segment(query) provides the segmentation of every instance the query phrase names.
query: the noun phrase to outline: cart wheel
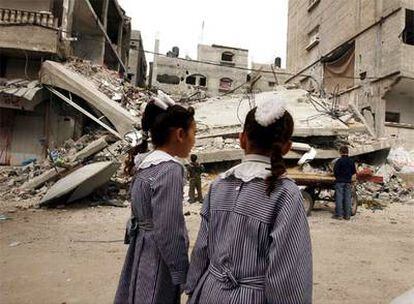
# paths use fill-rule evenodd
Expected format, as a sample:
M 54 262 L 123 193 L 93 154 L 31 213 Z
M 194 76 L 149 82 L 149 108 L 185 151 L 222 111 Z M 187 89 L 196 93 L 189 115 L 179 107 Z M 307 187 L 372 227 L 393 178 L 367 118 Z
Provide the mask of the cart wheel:
M 358 204 L 358 200 L 357 196 L 356 189 L 355 187 L 352 188 L 351 201 L 351 213 L 353 217 L 357 212 Z
M 309 215 L 310 217 L 311 211 L 313 208 L 314 202 L 311 195 L 307 192 L 305 190 L 301 190 L 301 191 L 303 198 L 304 205 L 305 211 L 308 217 Z

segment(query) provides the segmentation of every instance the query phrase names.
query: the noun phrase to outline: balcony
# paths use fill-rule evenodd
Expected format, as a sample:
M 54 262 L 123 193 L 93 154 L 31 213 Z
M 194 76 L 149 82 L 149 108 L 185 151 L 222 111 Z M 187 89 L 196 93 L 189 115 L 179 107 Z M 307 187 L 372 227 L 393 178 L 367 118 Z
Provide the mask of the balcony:
M 0 48 L 20 50 L 44 53 L 49 53 L 56 54 L 58 50 L 58 18 L 55 18 L 51 12 L 40 12 L 21 10 L 5 9 L 0 7 Z

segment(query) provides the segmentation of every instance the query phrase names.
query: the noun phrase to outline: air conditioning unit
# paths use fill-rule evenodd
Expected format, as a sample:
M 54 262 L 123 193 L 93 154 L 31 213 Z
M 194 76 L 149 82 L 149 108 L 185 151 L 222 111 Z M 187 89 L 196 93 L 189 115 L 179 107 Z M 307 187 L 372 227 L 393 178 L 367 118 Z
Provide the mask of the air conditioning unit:
M 306 46 L 306 50 L 309 51 L 314 47 L 319 44 L 320 39 L 319 35 L 315 35 L 311 37 L 310 40 L 309 44 Z

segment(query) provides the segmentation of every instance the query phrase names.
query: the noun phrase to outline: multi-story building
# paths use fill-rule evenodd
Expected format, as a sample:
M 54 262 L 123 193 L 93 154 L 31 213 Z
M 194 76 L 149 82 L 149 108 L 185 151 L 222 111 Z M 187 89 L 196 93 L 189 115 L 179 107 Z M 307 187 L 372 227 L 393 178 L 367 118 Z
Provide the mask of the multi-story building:
M 151 86 L 159 88 L 175 96 L 188 96 L 198 91 L 204 92 L 207 96 L 213 96 L 232 91 L 240 91 L 247 80 L 248 70 L 248 50 L 244 49 L 217 45 L 198 45 L 198 51 L 197 60 L 192 60 L 188 58 L 178 58 L 179 50 L 176 48 L 166 56 L 159 54 L 159 40 L 156 41 L 154 60 L 152 64 L 151 77 Z
M 327 96 L 335 96 L 342 104 L 353 103 L 357 106 L 380 137 L 386 133 L 385 125 L 395 128 L 392 132 L 406 134 L 412 137 L 412 130 L 414 119 L 414 1 L 409 0 L 289 0 L 288 25 L 287 69 L 295 75 L 288 78 L 286 82 L 298 82 L 309 89 L 321 92 Z
M 145 87 L 146 83 L 146 77 L 147 67 L 146 58 L 140 31 L 133 30 L 131 33 L 130 46 L 129 52 L 128 73 L 128 77 L 135 86 Z
M 286 70 L 281 68 L 281 58 L 277 57 L 274 64 L 265 64 L 252 62 L 251 66 L 252 72 L 250 75 L 251 81 L 251 88 L 253 92 L 260 92 L 271 91 L 275 89 L 279 85 L 283 85 L 289 77 L 289 75 Z
M 130 32 L 130 21 L 116 0 L 45 0 L 27 1 L 1 0 L 0 5 L 0 164 L 20 164 L 26 160 L 34 158 L 40 160 L 45 157 L 47 149 L 61 145 L 67 139 L 81 134 L 82 116 L 58 103 L 52 102 L 49 92 L 38 83 L 38 76 L 42 62 L 46 60 L 63 60 L 71 55 L 107 66 L 122 73 L 126 72 Z

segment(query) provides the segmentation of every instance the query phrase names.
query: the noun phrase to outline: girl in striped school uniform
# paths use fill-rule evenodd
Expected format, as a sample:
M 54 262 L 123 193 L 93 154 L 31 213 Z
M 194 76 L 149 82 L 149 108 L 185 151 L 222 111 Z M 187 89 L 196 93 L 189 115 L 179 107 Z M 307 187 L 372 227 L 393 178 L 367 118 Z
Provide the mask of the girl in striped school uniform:
M 240 135 L 240 143 L 245 152 L 245 157 L 242 163 L 230 169 L 214 181 L 204 202 L 201 213 L 202 221 L 191 259 L 187 280 L 186 292 L 189 296 L 189 303 L 225 304 L 230 303 L 262 304 L 269 303 L 292 304 L 312 303 L 312 261 L 310 233 L 300 190 L 293 180 L 288 178 L 282 156 L 290 150 L 294 123 L 282 100 L 277 95 L 274 99 L 266 101 L 250 111 L 246 118 L 243 131 Z
M 134 174 L 131 186 L 131 204 L 132 214 L 127 235 L 129 239 L 129 246 L 116 293 L 114 304 L 154 304 L 158 303 L 167 304 L 180 303 L 180 297 L 186 278 L 188 267 L 188 238 L 184 220 L 182 203 L 183 201 L 184 167 L 175 157 L 186 158 L 195 142 L 195 129 L 194 112 L 192 108 L 186 109 L 178 105 L 169 105 L 156 98 L 156 102 L 148 103 L 142 118 L 142 128 L 145 134 L 135 152 L 143 152 L 147 150 L 146 131 L 150 133 L 154 151 L 138 154 L 132 153 L 126 165 L 126 171 Z

